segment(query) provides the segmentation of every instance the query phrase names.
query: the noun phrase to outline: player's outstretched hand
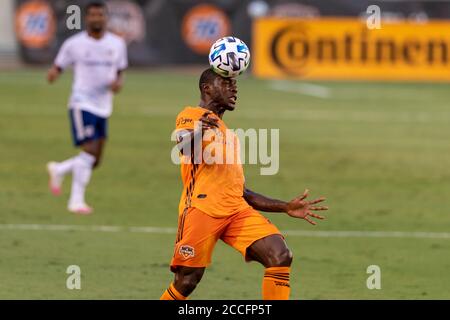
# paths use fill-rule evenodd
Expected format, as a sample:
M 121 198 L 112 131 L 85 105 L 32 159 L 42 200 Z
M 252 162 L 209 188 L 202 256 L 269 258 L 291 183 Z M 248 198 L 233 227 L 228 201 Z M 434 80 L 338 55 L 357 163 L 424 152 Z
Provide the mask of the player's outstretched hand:
M 292 217 L 299 218 L 303 219 L 316 226 L 316 222 L 309 217 L 313 217 L 319 219 L 324 219 L 324 217 L 314 213 L 312 211 L 328 210 L 328 206 L 316 206 L 315 204 L 322 202 L 326 199 L 323 196 L 317 199 L 309 201 L 305 200 L 308 196 L 309 190 L 305 190 L 303 194 L 295 198 L 288 203 L 287 210 L 287 214 Z
M 218 119 L 209 117 L 212 113 L 213 112 L 205 112 L 199 120 L 200 121 L 202 122 L 202 127 L 203 131 L 210 129 L 217 128 L 219 127 L 217 121 L 218 123 Z

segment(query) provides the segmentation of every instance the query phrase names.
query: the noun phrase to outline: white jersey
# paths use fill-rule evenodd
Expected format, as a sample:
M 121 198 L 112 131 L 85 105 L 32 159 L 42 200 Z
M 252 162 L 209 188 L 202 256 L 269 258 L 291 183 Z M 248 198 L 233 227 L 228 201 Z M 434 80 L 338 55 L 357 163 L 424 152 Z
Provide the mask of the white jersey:
M 72 88 L 72 93 L 69 102 L 69 108 L 75 108 L 89 112 L 101 117 L 106 118 L 110 116 L 112 112 L 112 106 L 113 94 L 109 87 L 116 78 L 118 70 L 122 70 L 126 68 L 128 64 L 127 59 L 127 48 L 124 40 L 118 36 L 107 31 L 100 40 L 90 37 L 86 31 L 83 31 L 66 39 L 59 51 L 55 61 L 55 65 L 63 69 L 73 65 L 74 73 L 74 80 Z

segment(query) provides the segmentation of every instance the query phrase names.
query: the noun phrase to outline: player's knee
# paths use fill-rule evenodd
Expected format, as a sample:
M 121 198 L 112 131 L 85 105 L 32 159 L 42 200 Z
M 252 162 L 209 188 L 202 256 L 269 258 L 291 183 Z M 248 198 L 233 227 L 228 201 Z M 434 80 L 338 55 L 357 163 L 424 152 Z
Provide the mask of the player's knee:
M 292 252 L 287 248 L 284 248 L 284 249 L 274 252 L 273 253 L 269 258 L 269 267 L 289 266 L 292 264 L 293 256 Z

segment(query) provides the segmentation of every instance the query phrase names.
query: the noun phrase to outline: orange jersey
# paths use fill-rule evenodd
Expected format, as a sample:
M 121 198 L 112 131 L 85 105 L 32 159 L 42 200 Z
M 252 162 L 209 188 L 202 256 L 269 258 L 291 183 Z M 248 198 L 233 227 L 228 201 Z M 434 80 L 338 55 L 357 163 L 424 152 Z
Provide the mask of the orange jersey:
M 202 142 L 202 154 L 204 154 L 204 150 L 214 145 L 211 143 L 219 143 L 223 145 L 222 163 L 212 163 L 208 164 L 208 158 L 202 159 L 201 163 L 196 164 L 189 161 L 191 157 L 187 155 L 181 156 L 181 176 L 183 184 L 183 190 L 179 205 L 179 213 L 181 214 L 186 208 L 195 207 L 209 215 L 216 218 L 226 217 L 237 213 L 250 207 L 243 197 L 244 185 L 245 180 L 242 166 L 239 159 L 240 154 L 239 143 L 237 136 L 226 131 L 228 128 L 220 118 L 214 114 L 210 114 L 209 117 L 218 119 L 220 135 L 211 137 L 210 142 Z M 186 107 L 183 111 L 178 114 L 176 121 L 176 130 L 189 129 L 194 130 L 195 122 L 199 120 L 209 110 L 199 107 Z M 227 156 L 231 156 L 234 161 L 227 161 Z M 214 149 L 210 154 L 216 155 Z

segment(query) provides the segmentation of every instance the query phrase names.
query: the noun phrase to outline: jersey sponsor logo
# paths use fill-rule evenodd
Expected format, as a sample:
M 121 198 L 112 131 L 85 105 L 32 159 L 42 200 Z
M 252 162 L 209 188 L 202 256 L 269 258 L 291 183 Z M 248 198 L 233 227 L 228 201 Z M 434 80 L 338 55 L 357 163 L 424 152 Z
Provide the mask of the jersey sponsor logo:
M 23 4 L 17 9 L 15 17 L 15 30 L 18 38 L 22 45 L 29 48 L 33 48 L 37 49 L 47 47 L 54 38 L 56 30 L 56 23 L 53 10 L 47 2 L 37 0 L 33 0 Z
M 186 118 L 182 117 L 178 119 L 176 124 L 177 126 L 182 125 L 186 125 L 184 124 L 190 123 L 194 120 L 190 118 Z
M 198 54 L 208 54 L 211 45 L 219 38 L 221 38 L 229 34 L 231 29 L 229 19 L 225 12 L 216 6 L 207 4 L 202 4 L 195 6 L 186 13 L 183 19 L 181 33 L 184 41 L 191 50 Z
M 109 67 L 113 66 L 113 62 L 109 61 L 105 61 L 91 60 L 86 60 L 82 62 L 88 66 L 100 66 Z
M 184 259 L 186 259 L 191 258 L 195 256 L 195 251 L 193 247 L 188 245 L 182 245 L 179 250 L 180 255 L 182 255 Z
M 103 60 L 94 60 L 92 56 L 93 56 L 93 54 L 90 50 L 86 50 L 84 53 L 84 60 L 82 60 L 83 63 L 88 66 L 98 66 L 111 67 L 114 65 L 113 61 Z M 104 55 L 110 58 L 114 55 L 114 50 L 110 48 L 109 48 L 103 51 Z

